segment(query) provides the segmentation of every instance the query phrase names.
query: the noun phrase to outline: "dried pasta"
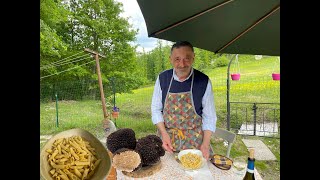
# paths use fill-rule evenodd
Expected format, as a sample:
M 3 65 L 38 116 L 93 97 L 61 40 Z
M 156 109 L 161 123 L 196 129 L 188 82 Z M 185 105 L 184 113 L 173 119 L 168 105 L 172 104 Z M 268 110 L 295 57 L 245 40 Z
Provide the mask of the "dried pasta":
M 48 162 L 51 168 L 49 171 L 49 173 L 53 179 L 58 180 L 82 180 L 89 179 L 94 173 L 94 171 L 100 163 L 101 159 L 98 159 L 96 156 L 95 148 L 91 147 L 89 142 L 79 136 L 74 136 L 66 138 L 60 138 L 55 141 L 50 149 L 45 149 L 48 154 Z
M 189 151 L 189 153 L 182 155 L 180 158 L 181 163 L 184 168 L 191 169 L 195 169 L 199 168 L 202 164 L 202 160 L 201 156 L 197 155 L 198 154 L 190 153 Z

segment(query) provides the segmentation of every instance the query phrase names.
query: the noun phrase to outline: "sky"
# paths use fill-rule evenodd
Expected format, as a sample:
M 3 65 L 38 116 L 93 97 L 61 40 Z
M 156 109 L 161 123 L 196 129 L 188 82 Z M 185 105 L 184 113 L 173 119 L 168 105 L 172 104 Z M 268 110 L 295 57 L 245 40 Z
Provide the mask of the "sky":
M 141 52 L 143 52 L 143 47 L 146 52 L 150 51 L 156 47 L 156 44 L 158 39 L 154 38 L 148 37 L 147 28 L 141 11 L 139 6 L 137 2 L 137 0 L 114 0 L 123 4 L 123 8 L 124 12 L 123 14 L 120 14 L 120 16 L 130 18 L 128 19 L 129 23 L 136 29 L 140 29 L 138 30 L 137 41 L 135 44 L 139 45 L 138 46 L 137 51 Z M 169 43 L 167 42 L 169 41 L 161 40 L 161 41 L 165 44 Z

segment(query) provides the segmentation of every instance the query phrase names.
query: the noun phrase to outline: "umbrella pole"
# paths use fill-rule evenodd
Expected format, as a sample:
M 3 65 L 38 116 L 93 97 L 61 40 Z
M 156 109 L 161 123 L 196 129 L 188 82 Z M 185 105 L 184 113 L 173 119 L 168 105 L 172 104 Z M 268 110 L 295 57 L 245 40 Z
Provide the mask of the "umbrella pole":
M 230 130 L 230 102 L 229 98 L 230 88 L 230 66 L 233 60 L 236 55 L 236 54 L 232 56 L 229 62 L 227 72 L 227 130 L 231 131 Z

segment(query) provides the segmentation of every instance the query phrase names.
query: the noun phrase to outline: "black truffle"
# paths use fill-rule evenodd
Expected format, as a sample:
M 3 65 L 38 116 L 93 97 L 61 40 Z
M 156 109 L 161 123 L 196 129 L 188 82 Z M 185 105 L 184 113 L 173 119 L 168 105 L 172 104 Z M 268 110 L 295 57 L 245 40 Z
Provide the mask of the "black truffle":
M 160 160 L 160 157 L 164 155 L 165 152 L 163 148 L 162 147 L 162 141 L 158 136 L 154 135 L 149 135 L 147 136 L 142 138 L 138 140 L 136 146 L 135 150 L 140 154 L 142 162 L 142 166 L 152 165 L 156 163 Z
M 157 145 L 156 147 L 159 154 L 159 156 L 163 156 L 165 155 L 165 151 L 162 146 L 162 140 L 160 139 L 161 138 L 155 135 L 149 135 L 145 138 L 148 138 L 153 142 L 157 144 Z
M 106 144 L 108 149 L 113 153 L 115 153 L 118 149 L 125 148 L 131 149 L 134 150 L 136 146 L 136 143 L 137 141 L 135 137 L 135 133 L 132 129 L 128 128 L 122 128 L 124 129 L 120 129 L 112 133 L 107 137 L 107 140 Z

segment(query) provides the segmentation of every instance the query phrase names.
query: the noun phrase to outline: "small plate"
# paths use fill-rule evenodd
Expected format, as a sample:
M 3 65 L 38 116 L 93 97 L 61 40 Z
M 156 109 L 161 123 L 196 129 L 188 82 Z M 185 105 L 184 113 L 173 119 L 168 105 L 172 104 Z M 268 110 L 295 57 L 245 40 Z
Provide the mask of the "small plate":
M 181 150 L 178 154 L 178 158 L 180 162 L 179 164 L 183 169 L 188 170 L 194 170 L 201 169 L 204 165 L 206 161 L 205 158 L 203 158 L 202 152 L 200 150 L 196 149 L 187 149 L 185 150 Z M 195 169 L 188 168 L 184 167 L 181 163 L 181 159 L 180 161 L 181 156 L 187 154 L 187 153 L 191 153 L 196 154 L 202 157 L 202 161 L 201 164 L 202 162 L 201 166 Z
M 214 154 L 211 159 L 210 162 L 218 168 L 224 170 L 229 170 L 231 167 L 233 163 L 233 161 L 229 158 L 225 156 L 217 154 Z

